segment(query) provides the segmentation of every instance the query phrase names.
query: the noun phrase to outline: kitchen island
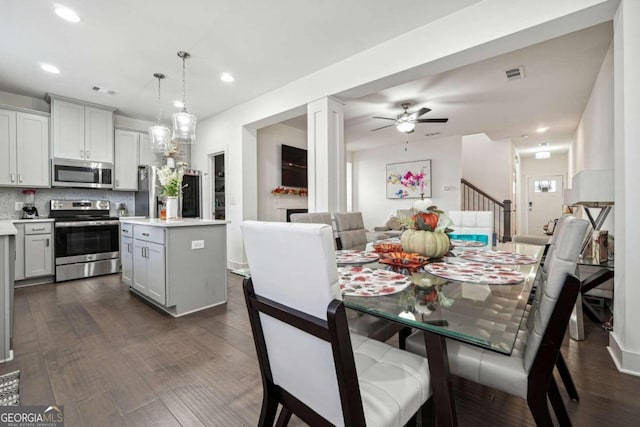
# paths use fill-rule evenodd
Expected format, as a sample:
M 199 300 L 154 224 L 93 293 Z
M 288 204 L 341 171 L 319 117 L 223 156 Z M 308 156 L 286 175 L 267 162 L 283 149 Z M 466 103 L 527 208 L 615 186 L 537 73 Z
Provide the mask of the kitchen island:
M 0 363 L 11 360 L 14 356 L 10 347 L 13 328 L 13 301 L 14 283 L 15 237 L 17 230 L 11 221 L 2 220 L 0 223 L 0 324 Z
M 121 247 L 122 279 L 129 287 L 130 291 L 150 302 L 175 317 L 180 316 L 225 303 L 227 299 L 226 221 L 217 220 L 189 219 L 168 220 L 131 218 L 121 218 Z

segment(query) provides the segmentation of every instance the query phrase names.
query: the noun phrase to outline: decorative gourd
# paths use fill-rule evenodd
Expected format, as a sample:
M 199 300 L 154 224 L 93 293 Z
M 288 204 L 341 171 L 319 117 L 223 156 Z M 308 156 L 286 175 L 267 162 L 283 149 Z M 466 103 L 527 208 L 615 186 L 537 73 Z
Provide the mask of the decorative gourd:
M 414 222 L 418 223 L 418 217 L 420 217 L 424 223 L 426 225 L 429 227 L 430 231 L 434 231 L 437 227 L 439 218 L 437 213 L 430 212 L 419 212 L 413 216 Z
M 401 235 L 401 243 L 404 251 L 409 252 L 415 252 L 429 257 L 436 258 L 442 257 L 444 255 L 448 252 L 450 246 L 449 237 L 443 232 L 436 232 L 412 229 L 408 229 Z

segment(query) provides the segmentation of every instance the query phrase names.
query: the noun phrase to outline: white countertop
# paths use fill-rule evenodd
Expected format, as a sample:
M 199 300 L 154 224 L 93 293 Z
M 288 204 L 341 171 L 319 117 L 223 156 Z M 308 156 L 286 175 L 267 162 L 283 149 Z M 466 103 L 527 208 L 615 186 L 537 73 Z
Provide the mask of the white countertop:
M 52 222 L 55 220 L 52 218 L 38 218 L 36 219 L 20 219 L 10 220 L 14 223 L 18 223 L 45 222 Z
M 178 227 L 201 226 L 226 225 L 229 221 L 191 218 L 187 218 L 171 220 L 151 219 L 134 218 L 120 217 L 120 222 L 125 223 L 158 227 Z
M 16 235 L 17 234 L 17 230 L 13 224 L 14 223 L 10 220 L 0 220 L 0 236 L 12 235 Z

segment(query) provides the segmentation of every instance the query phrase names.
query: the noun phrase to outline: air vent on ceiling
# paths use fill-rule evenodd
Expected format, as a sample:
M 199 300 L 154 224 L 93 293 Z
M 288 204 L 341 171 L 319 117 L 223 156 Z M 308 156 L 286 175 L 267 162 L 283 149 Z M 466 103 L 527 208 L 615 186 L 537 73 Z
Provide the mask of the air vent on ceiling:
M 506 76 L 509 81 L 514 80 L 521 79 L 525 77 L 524 67 L 520 65 L 520 67 L 513 68 L 505 71 Z
M 439 132 L 432 132 L 430 133 L 426 133 L 425 136 L 428 137 L 438 135 L 441 133 Z
M 92 90 L 97 92 L 104 93 L 110 95 L 115 95 L 119 92 L 118 91 L 95 85 L 92 88 Z

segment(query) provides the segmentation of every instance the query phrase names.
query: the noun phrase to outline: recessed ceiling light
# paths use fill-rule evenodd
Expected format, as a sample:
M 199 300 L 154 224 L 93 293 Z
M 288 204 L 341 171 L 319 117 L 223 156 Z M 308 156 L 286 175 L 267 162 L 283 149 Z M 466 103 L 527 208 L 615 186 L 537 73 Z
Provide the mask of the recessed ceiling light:
M 540 127 L 536 129 L 536 132 L 539 133 L 543 133 L 547 131 L 549 129 L 546 127 Z
M 68 7 L 60 4 L 54 4 L 54 12 L 61 18 L 67 21 L 75 23 L 80 22 L 80 18 L 76 12 Z
M 182 101 L 176 100 L 173 103 L 173 105 L 177 108 L 182 108 L 184 107 L 184 103 Z
M 46 63 L 40 63 L 40 65 L 41 69 L 47 72 L 55 74 L 59 74 L 60 73 L 60 69 L 57 67 L 53 65 Z
M 223 72 L 220 77 L 220 79 L 221 81 L 229 83 L 234 81 L 236 79 L 231 74 L 227 72 Z

